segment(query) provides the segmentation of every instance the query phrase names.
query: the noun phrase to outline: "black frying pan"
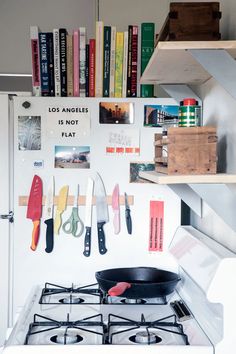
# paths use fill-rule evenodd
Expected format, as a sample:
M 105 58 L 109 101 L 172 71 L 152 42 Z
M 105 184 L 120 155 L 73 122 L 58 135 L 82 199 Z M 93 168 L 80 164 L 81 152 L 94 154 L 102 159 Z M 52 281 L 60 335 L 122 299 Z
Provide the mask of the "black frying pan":
M 102 290 L 113 296 L 120 296 L 133 299 L 144 298 L 151 298 L 168 295 L 173 292 L 180 278 L 176 273 L 171 272 L 151 267 L 134 267 L 132 268 L 115 268 L 96 272 L 95 275 L 98 283 Z

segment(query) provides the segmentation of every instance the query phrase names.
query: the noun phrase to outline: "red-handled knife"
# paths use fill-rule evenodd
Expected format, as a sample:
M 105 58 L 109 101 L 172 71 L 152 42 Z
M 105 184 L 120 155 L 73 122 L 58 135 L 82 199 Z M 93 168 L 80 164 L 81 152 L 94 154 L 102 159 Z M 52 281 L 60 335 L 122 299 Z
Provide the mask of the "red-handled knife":
M 119 186 L 120 185 L 116 184 L 113 191 L 112 198 L 112 207 L 114 214 L 113 222 L 114 228 L 114 233 L 117 234 L 120 232 L 120 210 L 119 193 Z
M 33 226 L 31 248 L 34 252 L 36 250 L 39 238 L 40 228 L 40 219 L 42 215 L 42 181 L 40 177 L 36 175 L 35 175 L 32 182 L 29 198 L 28 200 L 27 217 L 28 218 L 32 220 L 34 227 Z

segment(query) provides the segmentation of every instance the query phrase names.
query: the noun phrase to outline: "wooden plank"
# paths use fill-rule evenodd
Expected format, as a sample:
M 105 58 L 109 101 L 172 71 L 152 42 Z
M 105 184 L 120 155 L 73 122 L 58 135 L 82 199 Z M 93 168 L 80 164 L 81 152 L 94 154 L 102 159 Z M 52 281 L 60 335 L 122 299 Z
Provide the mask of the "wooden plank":
M 225 49 L 235 60 L 236 56 L 236 40 L 230 41 L 175 41 L 159 42 L 155 49 L 153 54 L 140 80 L 141 85 L 147 83 L 153 84 L 155 83 L 160 84 L 202 84 L 211 78 L 211 76 L 193 57 L 189 51 L 191 49 Z
M 19 196 L 18 201 L 18 205 L 21 206 L 27 206 L 28 204 L 28 196 Z M 82 195 L 78 197 L 78 205 L 85 205 L 86 203 L 86 196 L 82 196 Z M 67 206 L 72 206 L 74 203 L 74 196 L 69 195 L 67 199 Z M 128 196 L 128 201 L 129 205 L 133 205 L 134 203 L 134 196 Z M 125 196 L 120 196 L 119 201 L 120 199 L 120 205 L 125 205 Z M 111 205 L 112 201 L 112 196 L 107 196 L 107 201 L 108 205 Z M 58 196 L 55 196 L 54 199 L 54 205 L 57 205 L 58 201 Z M 47 197 L 43 196 L 42 205 L 45 205 L 46 198 Z M 94 206 L 96 203 L 96 197 L 95 198 L 94 196 L 92 201 Z
M 205 175 L 169 175 L 161 173 L 158 173 L 154 171 L 141 171 L 143 172 L 139 172 L 140 177 L 151 181 L 152 182 L 159 184 L 199 184 L 203 183 L 206 184 L 213 184 L 217 183 L 221 184 L 229 184 L 236 183 L 236 174 L 225 174 L 221 173 L 212 175 L 203 174 Z

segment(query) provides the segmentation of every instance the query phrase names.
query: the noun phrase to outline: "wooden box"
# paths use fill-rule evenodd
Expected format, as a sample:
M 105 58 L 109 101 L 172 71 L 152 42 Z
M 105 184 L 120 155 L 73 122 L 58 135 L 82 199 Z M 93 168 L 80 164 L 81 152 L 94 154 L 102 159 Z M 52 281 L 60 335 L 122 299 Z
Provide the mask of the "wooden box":
M 178 127 L 176 128 L 169 128 L 167 138 L 163 138 L 161 134 L 155 134 L 155 170 L 162 173 L 174 175 L 181 174 L 185 175 L 188 174 L 216 174 L 217 160 L 217 144 L 216 127 L 200 127 L 182 128 Z
M 219 25 L 221 16 L 221 12 L 219 10 L 219 2 L 180 2 L 178 3 L 174 2 L 170 4 L 170 11 L 164 24 L 160 32 L 159 36 L 158 41 L 162 41 L 166 40 L 173 41 L 192 41 L 219 40 L 221 37 L 219 30 Z

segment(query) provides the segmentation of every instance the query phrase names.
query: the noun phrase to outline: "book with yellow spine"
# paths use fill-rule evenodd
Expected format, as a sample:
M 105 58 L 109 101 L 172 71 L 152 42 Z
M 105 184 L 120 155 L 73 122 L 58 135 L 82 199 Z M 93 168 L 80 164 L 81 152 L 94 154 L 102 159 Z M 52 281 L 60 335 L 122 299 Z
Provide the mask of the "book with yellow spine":
M 115 74 L 115 97 L 122 97 L 123 77 L 123 61 L 124 41 L 124 32 L 117 32 L 116 35 L 116 51 Z

